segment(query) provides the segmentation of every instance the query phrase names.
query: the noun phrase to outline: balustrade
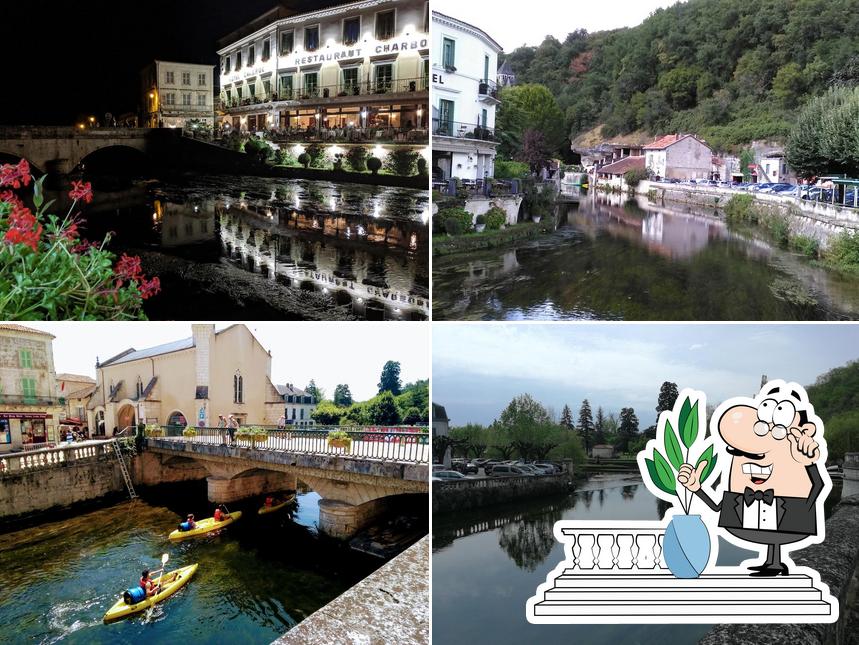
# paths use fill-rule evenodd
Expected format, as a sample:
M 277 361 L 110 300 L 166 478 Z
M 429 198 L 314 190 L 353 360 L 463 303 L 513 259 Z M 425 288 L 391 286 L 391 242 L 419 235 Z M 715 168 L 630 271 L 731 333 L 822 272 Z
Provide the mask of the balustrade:
M 639 572 L 657 573 L 668 569 L 661 555 L 665 529 L 661 523 L 631 522 L 628 528 L 609 527 L 603 524 L 595 524 L 591 526 L 562 526 L 559 537 L 572 557 L 567 560 L 574 565 L 567 570 L 572 574 L 580 571 L 629 574 Z
M 6 475 L 59 466 L 72 462 L 98 459 L 112 450 L 111 442 L 92 441 L 81 444 L 66 444 L 55 447 L 18 453 L 4 454 L 0 460 L 0 475 Z

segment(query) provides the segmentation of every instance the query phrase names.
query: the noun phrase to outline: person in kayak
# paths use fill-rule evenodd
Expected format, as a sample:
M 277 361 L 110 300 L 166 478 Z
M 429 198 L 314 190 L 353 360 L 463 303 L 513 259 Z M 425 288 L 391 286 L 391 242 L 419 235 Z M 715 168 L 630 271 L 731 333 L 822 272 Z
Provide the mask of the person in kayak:
M 187 530 L 192 530 L 196 529 L 196 524 L 194 514 L 188 514 L 186 521 L 188 528 Z
M 220 506 L 216 506 L 215 510 L 214 511 L 214 521 L 216 522 L 220 522 L 224 519 L 224 515 L 222 511 L 221 510 Z
M 143 569 L 139 584 L 146 594 L 146 597 L 151 597 L 157 593 L 157 588 L 154 582 L 150 577 L 150 573 L 149 569 Z
M 265 507 L 269 508 L 273 506 L 274 504 L 274 498 L 271 496 L 267 496 L 265 500 Z

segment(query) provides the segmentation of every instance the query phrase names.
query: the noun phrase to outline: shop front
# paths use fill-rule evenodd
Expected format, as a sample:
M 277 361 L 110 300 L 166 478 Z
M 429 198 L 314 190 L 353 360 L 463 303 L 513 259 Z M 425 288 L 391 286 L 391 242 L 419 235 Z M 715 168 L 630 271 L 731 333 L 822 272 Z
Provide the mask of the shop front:
M 0 452 L 11 452 L 23 449 L 34 449 L 53 444 L 57 441 L 55 416 L 44 412 L 26 412 L 0 409 Z

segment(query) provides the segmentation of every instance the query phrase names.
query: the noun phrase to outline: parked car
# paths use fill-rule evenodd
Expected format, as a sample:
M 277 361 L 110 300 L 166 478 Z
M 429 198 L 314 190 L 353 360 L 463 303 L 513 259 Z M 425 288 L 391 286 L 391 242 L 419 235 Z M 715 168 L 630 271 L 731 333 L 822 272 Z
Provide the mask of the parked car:
M 467 475 L 468 474 L 478 474 L 478 466 L 471 462 L 459 461 L 451 464 L 451 469 Z
M 554 464 L 548 463 L 538 463 L 534 465 L 537 467 L 543 468 L 548 470 L 549 474 L 553 474 L 560 473 L 562 469 L 558 466 Z
M 450 470 L 443 470 L 441 471 L 437 471 L 432 473 L 432 479 L 435 481 L 446 481 L 455 480 L 466 479 L 466 476 L 459 472 Z
M 504 464 L 499 464 L 492 468 L 491 472 L 487 474 L 492 477 L 519 476 L 533 476 L 533 473 L 523 470 L 522 467 Z
M 446 470 L 446 466 L 443 465 L 445 464 L 433 464 L 432 466 L 433 472 L 442 470 Z

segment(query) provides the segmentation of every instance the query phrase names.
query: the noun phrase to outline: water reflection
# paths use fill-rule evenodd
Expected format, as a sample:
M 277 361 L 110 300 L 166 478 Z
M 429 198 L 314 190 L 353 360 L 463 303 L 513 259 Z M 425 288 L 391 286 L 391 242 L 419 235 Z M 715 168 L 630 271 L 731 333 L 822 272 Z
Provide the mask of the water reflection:
M 590 194 L 578 202 L 561 204 L 556 217 L 556 230 L 552 235 L 524 243 L 520 247 L 438 258 L 434 261 L 434 316 L 439 319 L 570 319 L 783 320 L 846 319 L 859 317 L 859 283 L 816 267 L 795 254 L 776 249 L 757 231 L 730 229 L 714 209 L 655 205 L 642 198 L 632 200 L 620 195 Z

